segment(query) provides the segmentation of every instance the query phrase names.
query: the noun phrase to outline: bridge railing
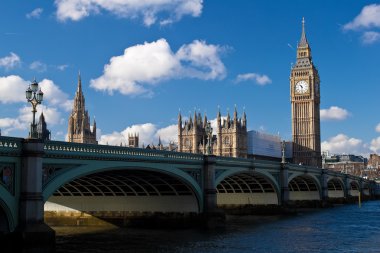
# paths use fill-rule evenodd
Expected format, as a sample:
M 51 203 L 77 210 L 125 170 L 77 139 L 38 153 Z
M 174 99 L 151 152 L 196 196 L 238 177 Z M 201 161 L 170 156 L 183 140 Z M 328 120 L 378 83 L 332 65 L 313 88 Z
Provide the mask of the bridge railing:
M 276 168 L 280 167 L 280 162 L 275 161 L 263 160 L 247 158 L 226 157 L 221 156 L 217 156 L 216 159 L 217 164 L 224 166 L 233 167 L 242 167 L 263 168 Z
M 68 142 L 54 141 L 46 141 L 44 147 L 46 156 L 63 156 L 84 156 L 88 157 L 109 158 L 120 158 L 133 157 L 135 158 L 140 157 L 146 159 L 146 158 L 159 159 L 176 159 L 180 160 L 203 161 L 203 155 L 197 154 L 175 152 L 169 151 L 155 150 L 136 148 L 114 146 L 91 144 L 72 143 Z
M 8 137 L 4 136 L 0 136 L 0 154 L 16 155 L 20 155 L 22 152 L 22 138 Z

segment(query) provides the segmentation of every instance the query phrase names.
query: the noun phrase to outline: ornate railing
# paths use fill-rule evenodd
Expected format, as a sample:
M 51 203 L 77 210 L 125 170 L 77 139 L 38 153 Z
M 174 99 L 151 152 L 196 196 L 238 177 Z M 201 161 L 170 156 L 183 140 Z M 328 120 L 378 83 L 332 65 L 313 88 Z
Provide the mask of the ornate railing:
M 20 138 L 10 137 L 0 136 L 0 154 L 21 154 L 22 150 L 22 139 Z
M 167 151 L 136 148 L 102 145 L 73 143 L 56 141 L 47 141 L 44 146 L 45 154 L 49 156 L 83 156 L 88 157 L 111 158 L 128 158 L 133 157 L 138 158 L 157 159 L 175 159 L 182 160 L 203 161 L 203 155 Z

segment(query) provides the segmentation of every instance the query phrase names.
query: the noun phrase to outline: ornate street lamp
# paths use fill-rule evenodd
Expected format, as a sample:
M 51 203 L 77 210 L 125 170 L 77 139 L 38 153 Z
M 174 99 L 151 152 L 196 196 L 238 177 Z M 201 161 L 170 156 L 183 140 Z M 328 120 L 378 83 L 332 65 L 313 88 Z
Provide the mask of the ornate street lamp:
M 31 103 L 32 107 L 33 119 L 33 121 L 30 128 L 29 138 L 38 138 L 36 129 L 37 127 L 35 120 L 35 113 L 37 112 L 36 108 L 39 103 L 40 105 L 43 100 L 43 93 L 40 88 L 39 90 L 38 88 L 38 84 L 34 78 L 34 81 L 30 84 L 25 93 L 27 101 Z
M 281 144 L 282 159 L 281 162 L 283 164 L 287 163 L 286 162 L 285 152 L 286 146 L 285 140 L 283 140 Z
M 207 135 L 208 139 L 206 153 L 206 155 L 211 155 L 212 153 L 211 140 L 212 142 L 212 132 L 211 123 L 209 122 L 207 122 L 207 124 L 205 128 L 205 131 Z

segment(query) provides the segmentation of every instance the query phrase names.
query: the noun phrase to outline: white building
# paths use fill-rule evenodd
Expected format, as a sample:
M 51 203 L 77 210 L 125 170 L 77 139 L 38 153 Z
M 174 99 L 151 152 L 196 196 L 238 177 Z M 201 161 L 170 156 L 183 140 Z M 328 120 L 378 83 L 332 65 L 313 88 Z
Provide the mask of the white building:
M 248 157 L 265 158 L 277 159 L 281 159 L 282 155 L 282 141 L 279 135 L 273 135 L 253 130 L 248 131 L 248 139 L 247 143 L 248 147 Z M 285 142 L 285 158 L 292 158 L 292 142 Z

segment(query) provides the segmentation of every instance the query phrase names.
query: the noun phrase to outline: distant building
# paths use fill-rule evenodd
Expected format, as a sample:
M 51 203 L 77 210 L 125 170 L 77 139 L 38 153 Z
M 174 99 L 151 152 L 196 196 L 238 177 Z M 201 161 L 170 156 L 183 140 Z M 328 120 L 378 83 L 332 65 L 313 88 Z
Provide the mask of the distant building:
M 376 154 L 370 154 L 370 156 L 368 162 L 367 168 L 367 172 L 366 172 L 369 177 L 369 178 L 374 179 L 380 179 L 380 156 Z
M 37 137 L 38 139 L 49 140 L 51 139 L 51 133 L 47 128 L 47 126 L 43 112 L 42 112 L 40 116 L 39 121 L 37 125 Z
M 282 141 L 279 135 L 273 135 L 253 130 L 248 131 L 248 158 L 280 161 L 282 157 Z M 285 156 L 287 161 L 291 161 L 292 155 L 292 142 L 285 142 Z
M 96 124 L 95 119 L 91 130 L 90 125 L 90 118 L 88 112 L 85 108 L 85 99 L 82 91 L 81 78 L 80 73 L 78 76 L 78 85 L 74 101 L 74 106 L 70 116 L 69 115 L 68 128 L 68 142 L 84 143 L 91 144 L 97 144 L 96 137 Z
M 135 148 L 139 147 L 139 135 L 135 133 L 136 134 L 128 134 L 128 145 L 129 147 L 133 147 Z
M 151 144 L 149 144 L 145 147 L 142 148 L 157 150 L 172 151 L 177 151 L 178 147 L 177 146 L 174 142 L 170 142 L 166 147 L 162 142 L 160 137 L 159 136 L 159 140 L 157 145 Z
M 210 144 L 214 155 L 220 156 L 237 157 L 247 157 L 247 121 L 245 112 L 243 112 L 243 117 L 238 118 L 236 107 L 232 120 L 229 113 L 223 121 L 219 110 L 217 117 L 216 135 L 212 136 Z M 194 112 L 194 117 L 190 117 L 189 121 L 182 122 L 182 117 L 180 112 L 178 116 L 178 152 L 184 152 L 205 154 L 209 141 L 206 133 L 207 119 L 205 114 L 203 121 L 201 114 Z
M 368 166 L 370 166 L 372 168 L 376 169 L 380 169 L 380 156 L 376 154 L 370 154 L 369 160 L 368 162 Z
M 327 152 L 323 152 L 322 157 L 322 167 L 325 169 L 336 171 L 347 174 L 364 177 L 367 176 L 366 173 L 367 164 L 368 160 L 362 156 L 359 156 L 351 154 L 329 155 L 329 153 Z

